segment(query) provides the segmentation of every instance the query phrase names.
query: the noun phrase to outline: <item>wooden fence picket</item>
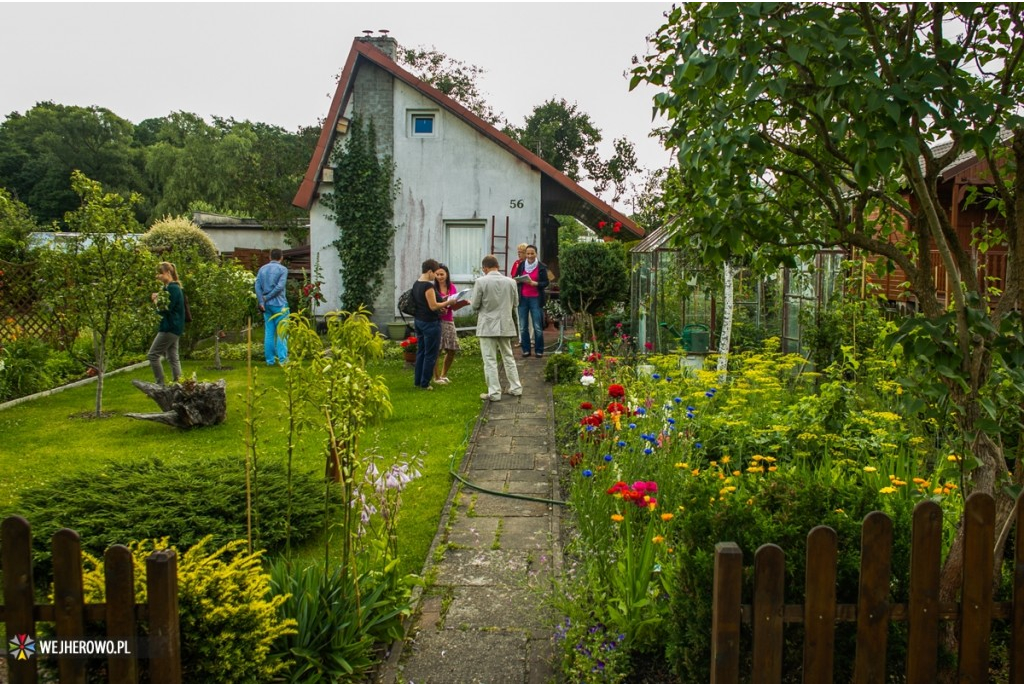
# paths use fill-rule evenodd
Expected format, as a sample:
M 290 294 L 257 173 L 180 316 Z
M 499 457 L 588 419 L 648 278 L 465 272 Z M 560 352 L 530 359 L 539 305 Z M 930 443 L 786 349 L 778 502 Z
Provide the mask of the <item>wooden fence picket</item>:
M 805 633 L 803 671 L 806 682 L 833 683 L 833 672 L 836 606 L 836 570 L 838 554 L 838 539 L 834 530 L 825 526 L 817 526 L 810 531 L 807 541 L 804 618 Z
M 939 586 L 941 563 L 942 511 L 936 502 L 927 501 L 917 504 L 913 513 L 910 582 L 908 616 L 907 683 L 932 683 L 936 681 L 939 638 Z
M 878 655 L 885 655 L 888 642 L 891 565 L 893 537 L 893 525 L 891 519 L 883 513 L 875 511 L 868 514 L 864 520 L 861 533 L 861 559 L 858 598 L 856 651 L 854 667 L 854 683 L 883 683 L 886 679 L 884 658 L 880 659 Z
M 753 641 L 752 683 L 779 683 L 782 677 L 783 621 L 785 602 L 784 584 L 785 580 L 785 552 L 775 544 L 764 544 L 755 553 L 754 590 L 752 611 Z
M 106 638 L 127 649 L 129 655 L 117 655 L 106 660 L 111 683 L 133 683 L 138 681 L 138 663 L 137 620 L 148 619 L 150 631 L 150 674 L 152 682 L 181 683 L 180 627 L 178 609 L 177 560 L 174 551 L 162 550 L 152 553 L 147 560 L 147 581 L 148 605 L 135 602 L 133 558 L 129 549 L 119 545 L 109 548 L 105 555 L 106 603 L 88 605 L 84 598 L 81 541 L 75 530 L 61 529 L 52 538 L 53 584 L 53 604 L 36 604 L 33 577 L 31 526 L 23 517 L 9 516 L 0 523 L 0 562 L 4 571 L 0 617 L 8 636 L 36 640 L 38 622 L 54 622 L 55 638 L 61 640 L 85 640 L 85 622 L 106 621 Z M 38 652 L 23 658 L 7 658 L 9 683 L 34 683 L 38 681 Z M 62 654 L 57 661 L 60 682 L 85 682 L 87 660 Z
M 959 603 L 939 602 L 942 540 L 942 512 L 937 502 L 921 502 L 913 510 L 908 604 L 893 604 L 891 598 L 893 523 L 886 515 L 874 511 L 864 518 L 861 534 L 861 561 L 857 605 L 837 604 L 838 537 L 833 529 L 819 525 L 808 534 L 803 605 L 785 605 L 785 553 L 778 545 L 761 545 L 754 557 L 752 605 L 742 605 L 742 552 L 735 543 L 721 542 L 716 545 L 712 615 L 712 682 L 740 682 L 739 623 L 752 624 L 751 682 L 782 682 L 784 623 L 804 623 L 803 682 L 828 683 L 834 679 L 836 621 L 857 622 L 853 682 L 884 682 L 889 675 L 885 662 L 891 621 L 907 621 L 906 682 L 935 682 L 938 672 L 940 621 L 956 622 L 960 641 L 959 682 L 989 682 L 990 640 L 993 620 L 1009 620 L 1009 682 L 1024 682 L 1024 493 L 1019 494 L 1012 523 L 1015 528 L 1011 601 L 996 601 L 994 584 L 995 502 L 991 496 L 977 492 L 966 499 L 964 514 L 964 570 Z

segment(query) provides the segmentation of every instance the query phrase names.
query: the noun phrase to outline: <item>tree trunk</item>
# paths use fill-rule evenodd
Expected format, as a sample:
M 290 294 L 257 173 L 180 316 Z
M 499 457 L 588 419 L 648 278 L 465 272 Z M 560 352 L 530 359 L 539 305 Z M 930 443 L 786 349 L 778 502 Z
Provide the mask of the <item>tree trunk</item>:
M 226 381 L 221 379 L 214 383 L 202 383 L 191 381 L 165 386 L 137 380 L 131 381 L 134 385 L 158 404 L 164 412 L 147 414 L 129 413 L 125 415 L 131 418 L 154 421 L 181 428 L 189 428 L 214 425 L 224 422 L 226 415 Z
M 717 368 L 719 375 L 720 382 L 724 382 L 728 362 L 728 358 L 731 342 L 731 333 L 734 310 L 734 270 L 730 262 L 726 262 L 723 268 L 724 301 L 723 306 L 723 321 L 719 346 L 719 352 Z

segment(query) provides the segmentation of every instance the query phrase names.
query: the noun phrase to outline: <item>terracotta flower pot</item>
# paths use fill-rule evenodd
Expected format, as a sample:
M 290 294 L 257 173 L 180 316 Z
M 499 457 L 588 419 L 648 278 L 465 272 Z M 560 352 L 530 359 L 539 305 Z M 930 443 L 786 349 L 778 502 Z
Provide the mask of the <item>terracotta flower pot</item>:
M 416 352 L 404 351 L 404 360 L 409 363 L 415 363 L 416 357 Z

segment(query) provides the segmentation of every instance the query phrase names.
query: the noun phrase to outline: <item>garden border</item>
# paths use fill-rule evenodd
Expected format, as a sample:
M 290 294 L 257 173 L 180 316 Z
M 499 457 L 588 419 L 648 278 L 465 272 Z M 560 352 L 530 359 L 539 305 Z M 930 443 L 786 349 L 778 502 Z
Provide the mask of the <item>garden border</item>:
M 56 394 L 65 390 L 82 386 L 97 381 L 98 376 L 94 376 L 69 383 L 36 393 L 11 400 L 0 404 L 0 411 L 7 409 L 22 403 Z M 147 360 L 116 369 L 105 373 L 104 376 L 110 376 L 144 367 L 149 365 L 149 361 Z

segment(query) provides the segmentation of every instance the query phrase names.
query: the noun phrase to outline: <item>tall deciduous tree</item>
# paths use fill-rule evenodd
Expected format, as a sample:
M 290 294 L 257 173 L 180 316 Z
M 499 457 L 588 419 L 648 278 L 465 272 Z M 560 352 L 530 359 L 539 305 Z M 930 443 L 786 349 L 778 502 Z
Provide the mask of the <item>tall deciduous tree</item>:
M 593 123 L 589 115 L 579 111 L 575 103 L 571 104 L 564 99 L 552 99 L 535 107 L 526 119 L 522 128 L 506 127 L 505 132 L 527 148 L 575 181 L 581 181 L 585 175 L 591 178 L 599 178 L 602 173 L 602 165 L 596 145 L 602 140 L 601 132 Z
M 900 338 L 906 351 L 930 373 L 917 396 L 929 399 L 957 424 L 978 465 L 969 474 L 970 490 L 992 494 L 997 500 L 997 530 L 1002 534 L 1013 504 L 1002 439 L 1019 430 L 1024 371 L 1024 338 L 1018 311 L 1024 274 L 1024 185 L 1018 172 L 1024 162 L 1024 18 L 1015 4 L 747 3 L 687 5 L 673 8 L 654 39 L 656 52 L 634 71 L 633 86 L 644 80 L 663 89 L 654 99 L 655 109 L 669 117 L 666 144 L 678 151 L 680 185 L 666 204 L 683 226 L 682 239 L 702 252 L 704 259 L 722 261 L 771 245 L 780 254 L 843 245 L 875 256 L 882 269 L 894 264 L 904 271 L 922 313 L 904 323 Z M 979 275 L 971 248 L 958 238 L 948 201 L 939 196 L 939 174 L 965 152 L 988 162 L 992 182 L 985 190 L 1006 216 L 1004 234 L 982 226 L 978 244 L 1005 242 L 1009 252 L 1003 291 L 996 306 L 986 307 L 987 283 Z M 956 539 L 943 571 L 943 599 L 955 595 L 962 569 L 962 533 Z M 948 276 L 949 308 L 937 295 L 936 268 L 940 264 Z M 1024 476 L 1019 459 L 1014 478 L 1019 486 Z
M 342 285 L 341 308 L 352 313 L 363 307 L 372 311 L 374 301 L 382 289 L 384 270 L 390 261 L 394 234 L 393 210 L 397 187 L 394 177 L 394 166 L 390 156 L 378 157 L 375 128 L 372 121 L 365 123 L 357 115 L 350 124 L 348 134 L 333 156 L 335 192 L 324 195 L 323 201 L 331 210 L 340 234 L 334 244 L 340 256 Z
M 69 330 L 91 330 L 93 342 L 92 359 L 84 360 L 97 374 L 95 414 L 101 416 L 105 373 L 111 357 L 123 351 L 125 343 L 137 335 L 140 325 L 155 330 L 156 319 L 147 307 L 150 292 L 156 289 L 155 261 L 149 253 L 138 245 L 133 235 L 143 231 L 134 216 L 134 205 L 140 200 L 136 194 L 126 198 L 114 193 L 106 193 L 99 183 L 76 171 L 72 176 L 71 186 L 81 199 L 81 206 L 64 217 L 67 226 L 75 235 L 41 254 L 47 289 L 46 300 L 54 310 L 73 323 Z
M 140 188 L 142 162 L 140 152 L 135 145 L 133 124 L 105 108 L 68 106 L 43 101 L 24 114 L 12 113 L 0 126 L 0 185 L 7 187 L 20 200 L 29 206 L 38 220 L 44 223 L 62 220 L 65 213 L 74 209 L 79 201 L 69 182 L 73 170 L 78 170 L 102 183 L 115 192 L 127 193 Z M 143 213 L 141 208 L 136 210 L 137 217 Z
M 401 47 L 398 51 L 398 61 L 406 66 L 420 79 L 458 102 L 489 123 L 496 124 L 501 118 L 486 101 L 478 85 L 478 80 L 485 70 L 476 65 L 466 63 L 439 51 L 433 45 L 429 50 L 421 46 L 416 48 Z

